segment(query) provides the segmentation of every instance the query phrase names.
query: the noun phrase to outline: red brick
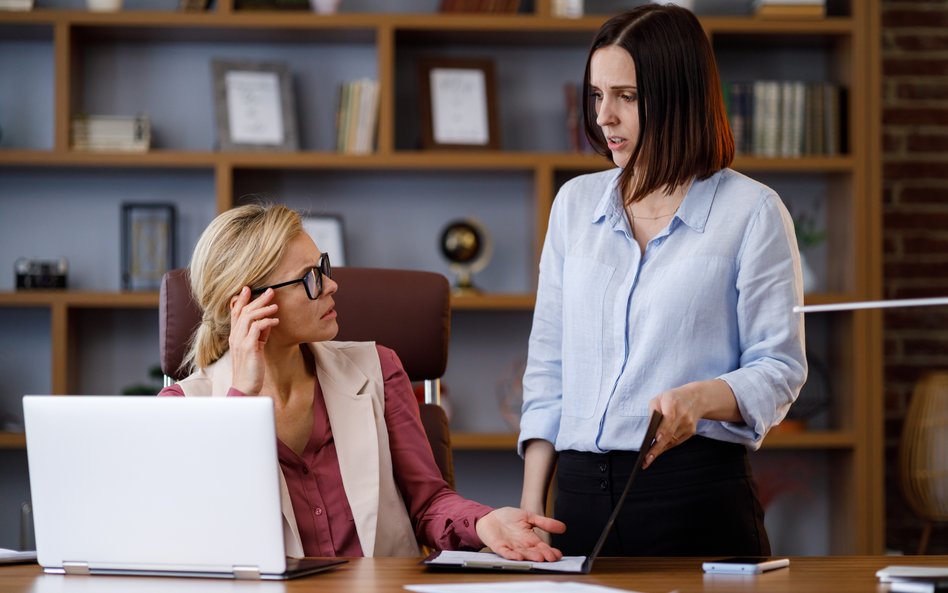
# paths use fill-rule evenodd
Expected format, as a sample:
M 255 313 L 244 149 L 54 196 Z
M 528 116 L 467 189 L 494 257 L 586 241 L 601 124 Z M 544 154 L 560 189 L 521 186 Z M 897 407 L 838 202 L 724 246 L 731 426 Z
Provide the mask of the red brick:
M 943 357 L 948 355 L 948 335 L 942 339 L 933 338 L 923 339 L 906 339 L 902 341 L 903 346 L 906 356 L 916 357 Z
M 931 327 L 948 328 L 948 307 L 927 307 L 925 308 L 913 308 L 891 309 L 886 310 L 884 314 L 884 321 L 886 328 L 886 334 L 890 334 L 894 331 L 901 330 L 923 330 Z M 894 298 L 923 298 L 935 296 L 944 296 L 944 292 L 938 295 L 929 294 L 901 294 Z
M 948 107 L 938 106 L 940 107 L 884 107 L 882 117 L 884 126 L 913 125 L 948 125 Z
M 948 161 L 944 162 L 932 161 L 903 161 L 893 162 L 889 160 L 884 163 L 883 173 L 884 177 L 890 180 L 901 179 L 909 179 L 913 180 L 926 179 L 948 179 Z M 887 226 L 890 223 L 886 221 Z
M 882 59 L 882 71 L 884 76 L 940 76 L 948 74 L 948 59 L 944 58 L 932 58 L 920 59 L 913 57 L 903 57 L 887 57 Z
M 948 255 L 948 235 L 942 234 L 939 236 L 905 236 L 902 240 L 902 244 L 906 254 L 911 255 L 933 254 L 944 255 Z
M 907 8 L 897 4 L 898 8 L 893 8 L 884 3 L 882 14 L 882 30 L 889 30 L 900 27 L 926 27 L 935 28 L 948 26 L 948 12 L 940 10 L 936 7 L 920 9 Z
M 907 141 L 907 147 L 910 152 L 933 152 L 935 153 L 948 151 L 948 135 L 942 134 L 918 134 L 908 136 Z
M 895 85 L 896 93 L 896 97 L 900 99 L 921 100 L 939 100 L 948 99 L 948 82 L 937 80 L 926 80 L 909 82 L 903 81 Z
M 944 211 L 936 212 L 930 212 L 914 210 L 899 209 L 895 211 L 886 211 L 883 217 L 883 221 L 885 228 L 894 229 L 916 229 L 920 230 L 927 229 L 948 229 L 948 212 Z
M 899 193 L 899 203 L 905 205 L 948 205 L 948 187 L 904 187 Z
M 929 34 L 907 33 L 892 36 L 892 45 L 899 49 L 914 52 L 935 51 L 939 51 L 948 49 L 948 36 L 941 32 Z

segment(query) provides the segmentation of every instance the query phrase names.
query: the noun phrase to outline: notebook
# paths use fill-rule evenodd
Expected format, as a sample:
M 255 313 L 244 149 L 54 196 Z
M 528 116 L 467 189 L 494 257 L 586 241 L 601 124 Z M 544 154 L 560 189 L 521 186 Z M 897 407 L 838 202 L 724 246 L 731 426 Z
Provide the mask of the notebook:
M 577 556 L 565 557 L 555 562 L 540 562 L 508 560 L 492 553 L 443 551 L 431 553 L 422 563 L 432 570 L 465 570 L 469 569 L 480 570 L 568 574 L 589 574 L 630 491 L 634 480 L 642 466 L 647 452 L 653 443 L 662 415 L 659 411 L 653 411 L 635 463 L 621 495 L 613 511 L 604 526 L 598 540 L 588 556 Z
M 273 407 L 270 398 L 171 398 L 116 396 L 24 396 L 23 405 L 38 562 L 47 573 L 178 576 L 279 580 L 320 572 L 346 562 L 339 559 L 288 559 L 285 554 Z

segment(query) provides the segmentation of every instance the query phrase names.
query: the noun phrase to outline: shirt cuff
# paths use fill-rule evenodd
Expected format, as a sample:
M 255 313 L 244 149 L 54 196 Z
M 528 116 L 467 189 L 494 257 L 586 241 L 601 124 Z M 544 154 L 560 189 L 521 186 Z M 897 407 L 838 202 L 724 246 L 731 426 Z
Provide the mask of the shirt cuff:
M 228 397 L 252 397 L 239 390 L 233 387 L 230 387 L 226 395 Z
M 759 446 L 760 442 L 767 433 L 769 426 L 764 426 L 761 416 L 760 403 L 755 401 L 756 386 L 749 379 L 746 372 L 738 370 L 717 377 L 727 383 L 733 392 L 744 423 L 726 422 L 718 423 L 723 429 L 745 441 Z
M 524 414 L 521 419 L 521 427 L 518 439 L 517 450 L 519 456 L 523 458 L 524 452 L 524 443 L 529 440 L 534 439 L 541 439 L 546 440 L 555 445 L 560 423 L 560 414 L 559 410 L 533 410 Z
M 490 507 L 482 505 L 477 505 L 481 508 L 474 509 L 470 512 L 464 514 L 456 519 L 453 525 L 458 544 L 457 548 L 460 550 L 479 550 L 483 548 L 484 544 L 476 532 L 476 522 L 494 510 Z

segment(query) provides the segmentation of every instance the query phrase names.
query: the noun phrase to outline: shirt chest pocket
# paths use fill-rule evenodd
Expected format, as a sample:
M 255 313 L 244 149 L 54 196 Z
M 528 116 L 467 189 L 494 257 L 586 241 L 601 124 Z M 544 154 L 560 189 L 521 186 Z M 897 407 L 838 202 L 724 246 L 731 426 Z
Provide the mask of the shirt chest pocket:
M 564 265 L 563 292 L 563 341 L 562 345 L 563 363 L 563 415 L 588 419 L 593 414 L 602 391 L 603 352 L 605 336 L 604 331 L 606 315 L 605 306 L 607 290 L 615 271 L 614 267 L 581 257 L 567 256 Z

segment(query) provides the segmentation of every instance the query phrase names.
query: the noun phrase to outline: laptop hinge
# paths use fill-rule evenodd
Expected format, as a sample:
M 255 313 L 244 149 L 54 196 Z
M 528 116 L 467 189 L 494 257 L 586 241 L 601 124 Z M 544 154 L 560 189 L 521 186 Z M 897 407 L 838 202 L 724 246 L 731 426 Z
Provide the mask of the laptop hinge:
M 258 566 L 233 566 L 233 572 L 235 579 L 259 580 L 262 577 Z
M 65 561 L 61 564 L 66 575 L 89 575 L 90 573 L 88 562 L 77 562 L 73 561 L 67 562 Z

